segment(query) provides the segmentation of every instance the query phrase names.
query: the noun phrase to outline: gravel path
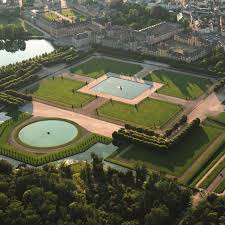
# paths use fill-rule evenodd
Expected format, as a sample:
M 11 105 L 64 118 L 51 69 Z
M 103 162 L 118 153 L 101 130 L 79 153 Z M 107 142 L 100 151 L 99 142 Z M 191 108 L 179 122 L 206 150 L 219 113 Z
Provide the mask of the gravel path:
M 194 120 L 195 118 L 199 118 L 202 121 L 207 118 L 208 115 L 217 115 L 225 110 L 225 105 L 221 103 L 220 95 L 218 95 L 213 92 L 213 93 L 209 95 L 206 99 L 200 101 L 200 102 L 196 107 L 188 116 L 188 122 L 190 122 Z
M 121 126 L 108 122 L 104 121 L 84 115 L 55 107 L 46 104 L 33 101 L 33 113 L 32 111 L 33 116 L 38 117 L 55 117 L 67 119 L 73 121 L 77 123 L 89 131 L 95 133 L 105 136 L 110 137 L 112 137 L 112 132 L 117 131 L 121 128 Z

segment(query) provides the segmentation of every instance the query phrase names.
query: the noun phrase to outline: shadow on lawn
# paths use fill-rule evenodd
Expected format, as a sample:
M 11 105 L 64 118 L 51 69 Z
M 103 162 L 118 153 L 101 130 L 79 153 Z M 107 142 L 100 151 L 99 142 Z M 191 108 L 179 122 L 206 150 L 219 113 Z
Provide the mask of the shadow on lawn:
M 197 152 L 199 152 L 200 148 L 210 142 L 208 136 L 202 127 L 199 127 L 186 138 L 183 142 L 178 145 L 173 149 L 170 150 L 170 152 L 164 154 L 153 151 L 150 150 L 139 146 L 136 146 L 129 151 L 127 152 L 123 155 L 121 157 L 127 160 L 132 160 L 139 161 L 151 167 L 156 167 L 159 169 L 164 170 L 167 172 L 175 173 L 183 167 L 192 159 Z M 203 150 L 200 151 L 203 152 Z
M 155 75 L 159 80 L 159 82 L 170 85 L 170 83 L 178 88 L 183 95 L 190 99 L 194 97 L 191 94 L 192 90 L 194 90 L 194 86 L 196 86 L 204 92 L 207 88 L 208 82 L 205 82 L 201 79 L 195 79 L 187 75 L 186 77 L 182 73 L 181 75 L 173 73 L 170 73 L 166 71 L 154 71 L 152 75 Z M 148 78 L 150 80 L 152 80 L 151 74 L 150 74 Z

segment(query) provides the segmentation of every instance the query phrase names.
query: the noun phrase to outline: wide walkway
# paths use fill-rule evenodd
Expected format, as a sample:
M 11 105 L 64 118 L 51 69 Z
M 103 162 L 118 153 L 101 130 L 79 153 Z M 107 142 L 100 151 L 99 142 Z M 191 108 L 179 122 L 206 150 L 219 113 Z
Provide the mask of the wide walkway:
M 105 136 L 110 137 L 112 137 L 112 132 L 117 131 L 122 127 L 120 126 L 115 124 L 100 120 L 84 115 L 70 111 L 69 111 L 52 106 L 46 104 L 33 101 L 33 105 L 32 112 L 33 116 L 40 117 L 55 117 L 67 119 L 73 121 L 77 123 L 89 131 L 95 133 Z
M 225 110 L 225 105 L 221 102 L 223 101 L 221 98 L 223 94 L 224 93 L 217 94 L 213 92 L 213 93 L 209 95 L 206 99 L 200 101 L 200 102 L 193 110 L 188 116 L 188 122 L 190 122 L 194 120 L 195 118 L 199 118 L 202 121 L 207 118 L 208 115 L 217 115 Z

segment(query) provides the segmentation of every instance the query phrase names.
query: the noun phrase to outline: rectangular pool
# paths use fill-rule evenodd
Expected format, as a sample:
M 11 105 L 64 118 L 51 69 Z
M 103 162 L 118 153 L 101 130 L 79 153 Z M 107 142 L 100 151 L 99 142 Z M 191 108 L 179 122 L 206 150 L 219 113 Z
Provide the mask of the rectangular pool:
M 119 97 L 132 100 L 141 94 L 148 89 L 152 88 L 153 86 L 154 85 L 149 82 L 147 83 L 141 83 L 134 81 L 123 79 L 115 76 L 109 75 L 108 78 L 95 86 L 91 88 L 91 90 Z

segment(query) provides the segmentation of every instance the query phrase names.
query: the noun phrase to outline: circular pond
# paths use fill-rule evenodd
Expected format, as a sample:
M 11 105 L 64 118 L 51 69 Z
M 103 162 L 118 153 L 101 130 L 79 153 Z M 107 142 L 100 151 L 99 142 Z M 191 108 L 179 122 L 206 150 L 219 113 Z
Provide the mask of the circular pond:
M 78 135 L 78 131 L 77 127 L 73 124 L 66 121 L 60 120 L 53 119 L 49 120 L 45 120 L 34 122 L 22 128 L 19 132 L 18 137 L 21 142 L 26 145 L 34 147 L 43 148 L 48 148 L 55 147 L 67 144 L 71 141 Z

